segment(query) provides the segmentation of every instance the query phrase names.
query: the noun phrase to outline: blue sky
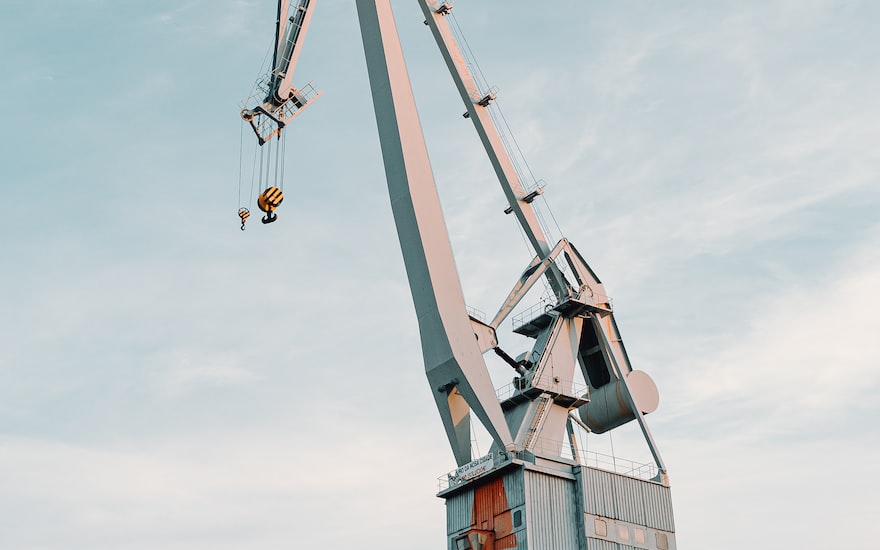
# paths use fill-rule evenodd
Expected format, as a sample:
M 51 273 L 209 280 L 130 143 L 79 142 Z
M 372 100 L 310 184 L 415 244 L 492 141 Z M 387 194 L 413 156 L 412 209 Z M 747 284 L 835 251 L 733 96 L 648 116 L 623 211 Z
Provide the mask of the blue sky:
M 325 94 L 290 127 L 284 201 L 276 224 L 237 230 L 240 143 L 252 144 L 237 115 L 273 37 L 274 3 L 253 1 L 117 2 L 97 1 L 0 4 L 0 96 L 4 102 L 0 296 L 0 539 L 11 548 L 278 548 L 283 547 L 444 548 L 445 515 L 435 480 L 454 465 L 423 374 L 415 320 L 388 202 L 354 6 L 348 2 L 318 2 L 295 82 L 313 81 Z M 547 182 L 546 205 L 607 286 L 633 364 L 650 373 L 660 387 L 661 405 L 648 419 L 670 471 L 679 543 L 684 548 L 798 547 L 802 549 L 873 548 L 880 441 L 874 419 L 880 411 L 880 290 L 880 66 L 880 5 L 866 1 L 831 0 L 712 2 L 459 1 L 454 11 L 534 174 Z M 468 303 L 493 312 L 530 256 L 508 217 L 497 183 L 414 1 L 393 4 Z M 622 429 L 612 442 L 619 455 L 639 460 L 646 455 L 632 429 Z

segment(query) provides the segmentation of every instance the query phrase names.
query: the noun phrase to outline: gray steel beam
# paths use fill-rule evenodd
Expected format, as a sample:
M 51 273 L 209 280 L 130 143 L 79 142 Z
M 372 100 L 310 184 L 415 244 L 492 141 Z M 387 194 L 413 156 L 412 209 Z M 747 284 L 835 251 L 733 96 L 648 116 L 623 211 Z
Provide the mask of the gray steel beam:
M 392 209 L 419 324 L 426 373 L 457 462 L 460 466 L 471 460 L 469 432 L 461 424 L 467 416 L 459 395 L 474 412 L 500 447 L 512 449 L 513 441 L 497 398 L 469 319 L 418 116 L 389 0 L 356 0 L 357 8 Z

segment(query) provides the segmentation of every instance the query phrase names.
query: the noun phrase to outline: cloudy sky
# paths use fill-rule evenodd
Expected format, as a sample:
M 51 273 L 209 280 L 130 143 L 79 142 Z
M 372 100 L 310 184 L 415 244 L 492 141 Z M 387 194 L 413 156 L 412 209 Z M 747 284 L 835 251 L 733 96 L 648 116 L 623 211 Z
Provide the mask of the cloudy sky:
M 416 323 L 389 207 L 354 4 L 337 0 L 318 3 L 294 83 L 311 82 L 325 94 L 289 128 L 284 201 L 276 224 L 238 231 L 239 153 L 254 148 L 238 117 L 239 101 L 249 93 L 273 37 L 274 2 L 249 0 L 18 2 L 0 1 L 0 98 L 6 107 L 3 118 L 0 237 L 0 539 L 4 548 L 85 549 L 225 549 L 315 547 L 396 550 L 445 547 L 445 514 L 436 479 L 454 466 L 423 372 Z M 875 548 L 880 444 L 880 289 L 880 4 L 869 0 L 621 1 L 555 0 L 551 2 L 460 0 L 454 12 L 536 177 L 548 183 L 541 208 L 552 214 L 606 284 L 634 367 L 650 372 L 661 390 L 661 407 L 648 419 L 670 471 L 680 548 Z M 393 3 L 468 303 L 492 313 L 530 256 L 505 208 L 499 188 L 415 2 Z M 625 458 L 643 459 L 646 452 L 628 428 L 606 444 Z M 518 352 L 528 344 L 514 339 L 504 346 Z

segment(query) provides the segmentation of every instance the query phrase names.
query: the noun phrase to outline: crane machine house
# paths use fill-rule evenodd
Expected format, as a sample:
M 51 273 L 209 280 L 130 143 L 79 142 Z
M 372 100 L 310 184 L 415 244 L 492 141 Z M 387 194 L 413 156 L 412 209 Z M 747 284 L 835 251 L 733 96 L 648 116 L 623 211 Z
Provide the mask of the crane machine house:
M 418 321 L 426 373 L 457 467 L 441 478 L 439 496 L 446 500 L 448 549 L 455 550 L 676 549 L 668 473 L 644 416 L 656 409 L 660 398 L 651 377 L 631 366 L 604 286 L 574 245 L 564 237 L 552 243 L 534 205 L 544 188 L 522 175 L 497 124 L 495 93 L 476 82 L 450 24 L 453 5 L 429 0 L 416 0 L 465 105 L 465 117 L 473 123 L 508 202 L 505 212 L 517 221 L 535 255 L 518 275 L 511 276 L 511 290 L 490 321 L 475 315 L 465 304 L 389 0 L 355 0 L 392 209 Z M 283 181 L 284 128 L 321 94 L 309 85 L 295 88 L 292 77 L 316 0 L 280 0 L 271 71 L 258 84 L 253 106 L 243 108 L 240 114 L 256 135 L 260 151 L 258 204 L 265 223 L 275 222 L 283 193 L 277 182 Z M 597 454 L 588 452 L 580 442 L 632 422 L 637 423 L 654 463 L 642 465 L 618 460 L 603 462 Z M 499 346 L 497 328 L 512 316 L 514 332 L 533 340 L 532 349 L 514 359 Z M 495 391 L 484 355 L 495 354 L 515 372 L 512 384 Z M 493 440 L 488 455 L 474 456 L 471 420 L 475 417 Z M 537 283 L 545 284 L 550 298 L 539 306 L 511 315 Z M 244 206 L 239 211 L 243 230 L 250 212 Z

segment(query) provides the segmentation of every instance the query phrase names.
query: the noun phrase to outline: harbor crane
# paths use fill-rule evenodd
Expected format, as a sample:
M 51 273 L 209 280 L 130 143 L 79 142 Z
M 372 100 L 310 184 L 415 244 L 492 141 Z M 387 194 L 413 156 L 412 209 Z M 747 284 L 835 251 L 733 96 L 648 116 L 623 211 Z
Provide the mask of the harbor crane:
M 392 209 L 418 322 L 426 375 L 458 468 L 443 477 L 439 494 L 447 506 L 447 548 L 451 550 L 541 550 L 632 549 L 668 550 L 677 548 L 667 470 L 644 416 L 657 408 L 660 396 L 649 374 L 632 368 L 605 287 L 574 244 L 564 237 L 553 243 L 542 226 L 534 203 L 544 190 L 520 174 L 493 118 L 497 93 L 478 85 L 448 23 L 453 5 L 435 0 L 416 0 L 466 108 L 465 117 L 473 124 L 508 202 L 506 212 L 516 220 L 535 254 L 512 279 L 509 292 L 490 321 L 468 312 L 463 294 L 389 0 L 355 0 Z M 257 106 L 243 108 L 241 115 L 256 134 L 260 147 L 281 139 L 285 126 L 319 95 L 312 88 L 293 88 L 291 78 L 316 0 L 279 0 L 273 68 L 262 82 Z M 654 463 L 622 468 L 594 461 L 578 443 L 577 433 L 603 434 L 632 421 L 638 424 Z M 513 359 L 502 349 L 497 331 L 540 281 L 549 289 L 550 300 L 513 318 L 513 331 L 532 340 L 531 350 Z M 491 353 L 501 358 L 516 373 L 511 384 L 496 392 L 484 356 Z M 493 439 L 488 455 L 474 456 L 471 420 L 474 416 Z M 261 192 L 259 202 L 269 224 L 280 201 L 280 190 L 272 186 Z M 275 163 L 283 162 L 283 150 L 275 153 Z

